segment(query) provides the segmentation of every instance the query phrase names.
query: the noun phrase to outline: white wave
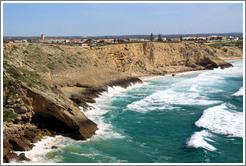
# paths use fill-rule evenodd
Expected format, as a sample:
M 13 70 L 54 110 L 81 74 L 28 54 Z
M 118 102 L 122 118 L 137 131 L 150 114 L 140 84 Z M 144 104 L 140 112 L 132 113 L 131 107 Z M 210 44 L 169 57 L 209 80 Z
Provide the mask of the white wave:
M 28 162 L 35 163 L 40 163 L 55 162 L 61 159 L 58 155 L 54 158 L 49 158 L 48 156 L 49 152 L 51 152 L 57 150 L 57 149 L 52 149 L 52 146 L 57 146 L 58 150 L 59 149 L 64 147 L 76 141 L 72 139 L 71 138 L 59 135 L 54 136 L 56 137 L 52 137 L 46 136 L 42 139 L 36 143 L 35 143 L 33 148 L 29 151 L 20 151 L 15 153 L 25 153 L 26 157 L 30 159 L 31 161 Z M 24 161 L 22 162 L 26 162 L 28 161 Z M 64 143 L 66 144 L 63 144 Z
M 171 89 L 168 89 L 168 90 L 157 92 L 141 100 L 133 102 L 132 103 L 127 105 L 126 108 L 130 110 L 145 113 L 151 110 L 157 109 L 161 107 L 165 109 L 171 109 L 176 108 L 172 106 L 172 104 L 179 105 L 209 105 L 218 103 L 221 101 L 215 101 L 209 100 L 208 101 L 206 97 L 202 96 L 201 97 L 199 93 L 191 92 L 176 92 Z
M 241 87 L 238 92 L 234 93 L 233 96 L 242 96 L 244 93 L 243 87 Z
M 189 147 L 200 148 L 204 148 L 210 151 L 214 151 L 217 149 L 214 146 L 210 145 L 207 141 L 213 142 L 214 141 L 209 138 L 213 136 L 205 130 L 203 130 L 199 132 L 195 132 L 187 142 L 187 146 Z
M 101 109 L 95 105 L 91 104 L 88 104 L 94 108 L 92 108 L 90 109 L 84 112 L 84 113 L 87 117 L 98 125 L 98 129 L 93 137 L 88 140 L 98 139 L 102 139 L 117 138 L 124 138 L 124 136 L 118 133 L 113 130 L 113 126 L 109 123 L 106 123 L 104 119 L 103 115 L 107 113 L 109 111 Z
M 239 137 L 243 138 L 243 113 L 241 112 L 234 111 L 227 108 L 225 104 L 220 104 L 222 105 L 212 107 L 205 110 L 204 110 L 203 114 L 200 119 L 196 122 L 195 123 L 196 126 L 206 128 L 215 133 L 228 135 L 231 136 L 235 137 Z
M 105 122 L 104 115 L 113 107 L 109 104 L 113 101 L 112 98 L 112 97 L 117 96 L 122 96 L 123 92 L 127 91 L 131 89 L 140 87 L 145 85 L 148 83 L 136 83 L 126 88 L 123 88 L 119 86 L 107 87 L 107 91 L 102 93 L 99 97 L 95 99 L 96 103 L 91 104 L 89 103 L 87 104 L 91 106 L 90 110 L 84 111 L 82 107 L 79 107 L 82 112 L 90 119 L 98 125 L 98 129 L 96 132 L 96 134 L 89 140 L 98 139 L 105 139 L 116 138 L 120 139 L 126 137 L 114 131 L 113 127 L 109 122 Z
M 43 163 L 48 162 L 52 163 L 60 160 L 62 159 L 58 156 L 49 158 L 47 155 L 51 152 L 56 150 L 51 148 L 56 145 L 59 149 L 69 145 L 76 142 L 86 142 L 95 139 L 121 138 L 125 137 L 121 135 L 120 134 L 113 131 L 112 126 L 111 124 L 108 124 L 104 122 L 103 115 L 107 113 L 109 111 L 105 109 L 102 109 L 104 105 L 107 109 L 112 109 L 112 106 L 108 105 L 108 101 L 112 101 L 110 99 L 114 96 L 120 95 L 123 92 L 130 89 L 140 87 L 147 84 L 142 84 L 136 83 L 126 89 L 123 88 L 118 86 L 109 87 L 107 88 L 107 92 L 102 93 L 99 97 L 95 99 L 96 103 L 92 104 L 88 104 L 93 107 L 92 108 L 86 111 L 83 110 L 83 106 L 78 108 L 90 119 L 96 123 L 97 123 L 99 130 L 96 131 L 96 136 L 95 134 L 92 138 L 85 140 L 79 140 L 81 141 L 71 139 L 71 138 L 59 135 L 57 135 L 54 137 L 45 137 L 36 143 L 35 143 L 33 148 L 29 151 L 22 151 L 17 153 L 25 153 L 26 156 L 31 159 L 30 163 Z M 17 161 L 13 161 L 11 162 L 15 162 Z
M 88 153 L 82 153 L 70 152 L 71 154 L 80 156 L 85 157 L 92 157 L 100 155 L 99 153 L 92 153 L 86 154 Z

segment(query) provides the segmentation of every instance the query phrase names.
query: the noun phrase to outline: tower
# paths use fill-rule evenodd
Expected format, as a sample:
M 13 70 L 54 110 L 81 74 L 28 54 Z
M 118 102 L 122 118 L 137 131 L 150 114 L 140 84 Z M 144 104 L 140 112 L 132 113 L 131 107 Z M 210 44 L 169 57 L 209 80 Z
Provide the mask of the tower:
M 44 34 L 41 34 L 41 38 L 43 41 L 45 37 Z

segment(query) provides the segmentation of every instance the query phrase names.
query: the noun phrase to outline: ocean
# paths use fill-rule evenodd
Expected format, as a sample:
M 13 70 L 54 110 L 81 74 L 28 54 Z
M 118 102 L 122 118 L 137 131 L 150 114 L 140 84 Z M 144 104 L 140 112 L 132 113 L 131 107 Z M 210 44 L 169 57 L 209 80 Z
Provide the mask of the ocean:
M 32 162 L 82 163 L 243 163 L 243 142 L 244 130 L 243 97 L 244 93 L 243 86 L 243 60 L 228 61 L 235 67 L 230 68 L 205 71 L 187 72 L 178 74 L 174 77 L 169 75 L 165 76 L 147 77 L 143 78 L 143 83 L 135 84 L 125 89 L 120 87 L 108 87 L 108 92 L 104 92 L 95 102 L 90 110 L 86 111 L 81 110 L 92 120 L 98 124 L 99 129 L 93 137 L 84 141 L 77 141 L 64 136 L 48 137 L 37 143 L 31 151 L 25 152 L 26 156 L 30 158 Z M 51 149 L 51 145 L 56 145 L 59 149 Z

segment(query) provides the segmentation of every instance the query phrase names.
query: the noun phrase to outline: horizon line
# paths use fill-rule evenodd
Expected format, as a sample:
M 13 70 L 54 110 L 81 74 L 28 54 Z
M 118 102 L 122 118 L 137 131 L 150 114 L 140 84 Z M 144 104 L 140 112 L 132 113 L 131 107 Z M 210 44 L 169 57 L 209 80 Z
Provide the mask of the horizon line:
M 128 35 L 124 34 L 120 35 L 112 35 L 114 34 L 110 35 L 86 35 L 88 36 L 84 35 L 50 35 L 46 36 L 46 37 L 50 36 L 49 37 L 55 36 L 53 37 L 76 37 L 74 36 L 79 37 L 77 36 L 84 37 L 95 37 L 110 36 L 135 36 L 140 35 L 138 36 L 150 35 L 151 33 L 149 34 L 136 34 Z M 192 35 L 199 34 L 223 34 L 238 33 L 242 33 L 243 35 L 243 32 L 210 32 L 206 33 L 180 33 L 164 34 L 160 33 L 154 34 L 152 35 L 160 35 L 158 34 L 165 35 L 185 35 L 194 34 Z M 11 36 L 4 36 L 3 34 L 3 37 L 40 37 L 40 36 L 42 33 L 39 35 L 32 36 L 27 35 Z

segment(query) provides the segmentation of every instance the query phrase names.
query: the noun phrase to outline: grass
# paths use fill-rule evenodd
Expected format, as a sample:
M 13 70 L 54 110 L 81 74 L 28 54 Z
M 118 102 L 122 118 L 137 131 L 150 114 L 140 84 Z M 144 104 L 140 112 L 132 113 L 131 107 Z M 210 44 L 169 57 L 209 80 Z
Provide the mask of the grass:
M 13 49 L 16 50 L 17 48 L 17 46 L 13 45 Z
M 56 86 L 55 85 L 51 87 L 51 90 L 56 94 L 58 94 L 58 91 Z
M 232 47 L 238 47 L 239 49 L 243 49 L 243 41 L 231 41 L 227 42 L 215 43 L 208 45 L 211 47 L 217 48 L 220 49 L 225 46 Z M 227 50 L 222 50 L 225 51 Z
M 72 68 L 76 68 L 74 66 L 70 64 L 69 66 Z
M 50 46 L 54 48 L 58 49 L 62 51 L 65 51 L 62 49 L 57 45 L 51 44 Z
M 24 82 L 29 86 L 32 87 L 34 87 L 38 85 L 37 79 L 39 79 L 39 75 L 38 74 L 27 70 L 21 69 L 17 69 L 14 67 L 10 65 L 5 62 L 4 65 L 5 68 L 7 73 L 8 73 L 14 78 L 17 80 Z
M 8 92 L 7 95 L 10 96 L 12 96 L 16 94 L 16 89 L 14 85 L 13 87 L 13 82 L 12 82 L 6 77 L 4 77 L 3 80 L 3 87 L 7 87 L 8 88 Z M 2 96 L 5 98 L 3 99 L 4 103 L 3 103 L 4 105 L 7 101 L 7 97 L 8 98 L 7 96 Z
M 18 115 L 13 113 L 9 111 L 7 111 L 5 110 L 5 106 L 7 102 L 8 98 L 12 97 L 12 96 L 16 95 L 17 91 L 16 89 L 15 82 L 11 81 L 6 77 L 4 75 L 3 80 L 3 87 L 4 91 L 3 96 L 3 121 L 7 121 L 8 122 L 12 119 L 16 118 Z
M 46 66 L 51 70 L 54 70 L 55 68 L 55 64 L 54 63 L 50 63 Z
M 69 61 L 65 61 L 69 64 L 73 64 Z
M 3 114 L 3 121 L 7 121 L 8 122 L 12 119 L 18 118 L 17 117 L 18 115 L 9 111 L 5 111 L 4 109 Z

